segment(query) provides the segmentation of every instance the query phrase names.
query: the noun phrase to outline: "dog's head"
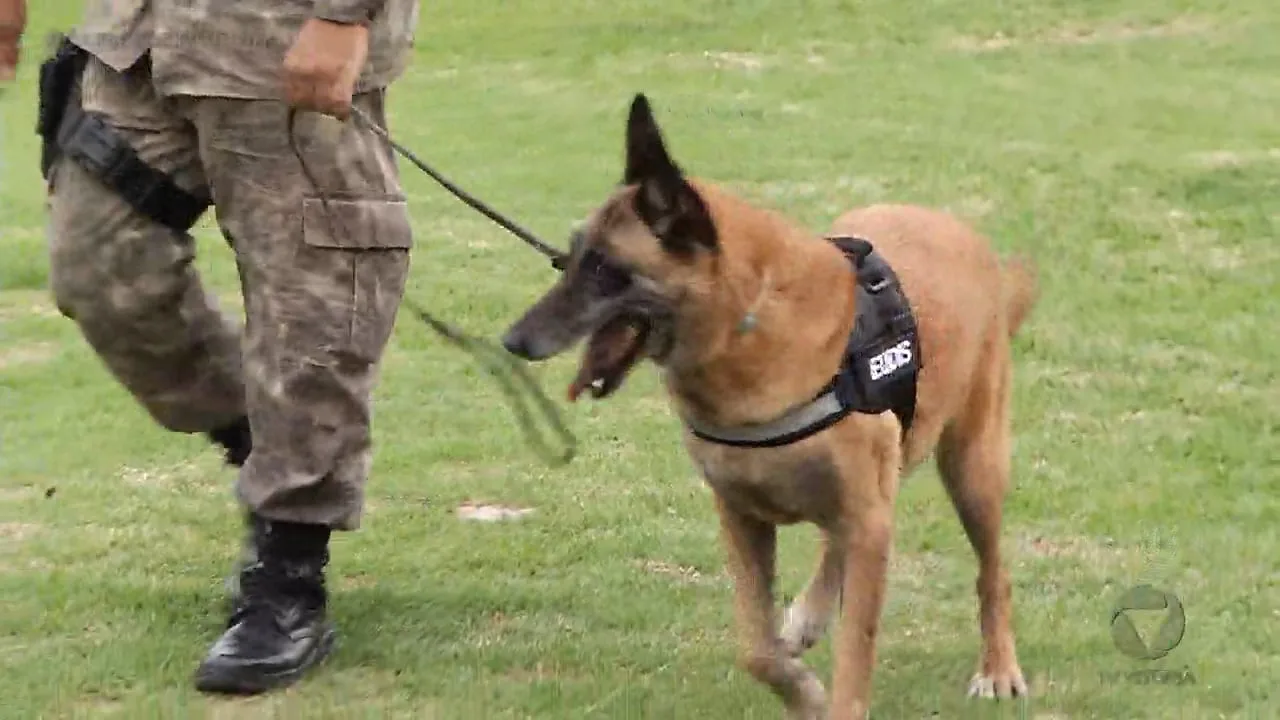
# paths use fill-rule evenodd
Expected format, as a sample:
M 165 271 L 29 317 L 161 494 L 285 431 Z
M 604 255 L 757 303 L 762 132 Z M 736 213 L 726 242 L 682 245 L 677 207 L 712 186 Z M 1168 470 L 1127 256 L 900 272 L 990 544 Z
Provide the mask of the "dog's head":
M 720 250 L 710 209 L 668 153 L 646 97 L 639 93 L 632 102 L 626 126 L 626 166 L 621 183 L 573 234 L 568 263 L 559 281 L 506 331 L 502 344 L 509 352 L 528 360 L 544 360 L 566 351 L 583 338 L 588 339 L 577 376 L 570 388 L 571 401 L 588 388 L 595 399 L 605 398 L 619 388 L 629 371 L 646 358 L 662 363 L 675 344 L 677 310 L 707 260 Z

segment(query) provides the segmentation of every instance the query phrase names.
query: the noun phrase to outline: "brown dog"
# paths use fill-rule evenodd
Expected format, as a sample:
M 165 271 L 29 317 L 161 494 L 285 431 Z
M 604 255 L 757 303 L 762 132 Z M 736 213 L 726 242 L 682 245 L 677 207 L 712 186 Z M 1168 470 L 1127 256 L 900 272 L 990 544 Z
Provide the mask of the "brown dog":
M 984 238 L 947 214 L 918 207 L 881 205 L 850 211 L 834 222 L 833 233 L 869 239 L 896 273 L 915 319 L 924 357 L 908 431 L 894 412 L 852 413 L 814 434 L 774 447 L 739 447 L 685 432 L 686 447 L 712 489 L 735 587 L 735 606 L 744 668 L 783 699 L 788 719 L 827 717 L 826 690 L 798 657 L 821 637 L 837 607 L 842 613 L 836 644 L 831 718 L 863 717 L 868 713 L 876 637 L 883 602 L 898 482 L 934 452 L 946 487 L 977 557 L 982 649 L 970 695 L 1007 697 L 1028 692 L 1014 650 L 1010 585 L 999 548 L 1002 505 L 1010 475 L 1010 340 L 1035 302 L 1035 278 L 1029 264 L 1002 263 Z M 503 345 L 529 361 L 552 357 L 589 338 L 570 399 L 589 388 L 596 399 L 613 394 L 632 367 L 647 357 L 659 367 L 674 406 L 687 426 L 702 428 L 763 428 L 817 397 L 841 368 L 856 314 L 855 273 L 842 250 L 772 212 L 761 210 L 708 183 L 687 178 L 669 156 L 646 99 L 637 94 L 628 119 L 624 181 L 575 232 L 569 265 L 560 280 L 507 331 Z M 777 525 L 814 522 L 824 535 L 815 575 L 778 624 L 773 593 Z

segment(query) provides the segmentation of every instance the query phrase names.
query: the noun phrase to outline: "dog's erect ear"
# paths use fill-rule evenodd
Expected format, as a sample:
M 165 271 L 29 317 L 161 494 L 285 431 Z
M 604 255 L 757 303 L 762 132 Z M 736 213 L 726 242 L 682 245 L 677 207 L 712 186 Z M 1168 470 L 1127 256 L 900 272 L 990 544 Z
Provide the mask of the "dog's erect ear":
M 681 177 L 681 170 L 670 157 L 646 96 L 641 92 L 635 96 L 631 105 L 626 128 L 626 166 L 623 180 L 625 184 L 634 184 L 646 179 L 662 177 Z
M 639 186 L 635 198 L 635 211 L 668 251 L 679 254 L 689 254 L 700 246 L 709 249 L 717 248 L 716 231 L 708 210 L 697 192 L 685 181 L 682 171 L 670 157 L 646 96 L 642 93 L 636 95 L 631 105 L 626 131 L 626 168 L 624 174 L 624 184 Z

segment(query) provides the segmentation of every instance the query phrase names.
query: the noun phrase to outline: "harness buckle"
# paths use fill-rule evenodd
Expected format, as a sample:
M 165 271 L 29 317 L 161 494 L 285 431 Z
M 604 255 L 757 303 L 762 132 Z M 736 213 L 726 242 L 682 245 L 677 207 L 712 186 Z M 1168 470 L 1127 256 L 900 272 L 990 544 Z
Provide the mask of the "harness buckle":
M 111 186 L 117 186 L 129 158 L 129 148 L 118 140 L 108 129 L 102 119 L 93 114 L 85 113 L 78 120 L 70 132 L 64 147 L 82 161 L 89 172 Z

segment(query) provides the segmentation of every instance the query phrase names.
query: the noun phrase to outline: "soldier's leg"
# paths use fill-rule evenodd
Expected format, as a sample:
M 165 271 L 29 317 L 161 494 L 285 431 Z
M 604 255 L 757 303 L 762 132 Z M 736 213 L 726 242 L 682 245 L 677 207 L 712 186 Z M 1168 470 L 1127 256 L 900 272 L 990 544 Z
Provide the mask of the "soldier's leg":
M 213 298 L 204 290 L 193 264 L 195 249 L 189 236 L 172 230 L 135 211 L 116 192 L 64 155 L 52 169 L 48 228 L 51 288 L 60 311 L 76 322 L 83 335 L 110 371 L 162 427 L 181 432 L 205 432 L 226 447 L 229 462 L 239 463 L 247 456 L 249 441 L 244 405 L 238 328 L 220 313 Z M 80 83 L 84 110 L 101 112 L 147 164 L 170 175 L 178 186 L 195 194 L 207 193 L 193 127 L 153 93 L 145 61 L 123 74 L 90 57 Z
M 237 492 L 253 516 L 259 562 L 243 573 L 241 605 L 197 672 L 196 686 L 205 691 L 255 692 L 290 683 L 327 655 L 334 637 L 326 618 L 324 576 L 330 530 L 354 530 L 359 524 L 371 454 L 370 401 L 382 352 L 389 338 L 407 277 L 411 236 L 407 210 L 391 148 L 362 126 L 308 113 L 298 113 L 292 132 L 302 159 L 291 146 L 288 109 L 280 102 L 201 98 L 192 100 L 191 113 L 200 134 L 201 150 L 221 225 L 233 239 L 245 295 L 246 319 L 244 354 L 248 412 L 255 448 L 241 471 Z M 384 119 L 382 92 L 358 95 L 354 102 L 381 123 Z

